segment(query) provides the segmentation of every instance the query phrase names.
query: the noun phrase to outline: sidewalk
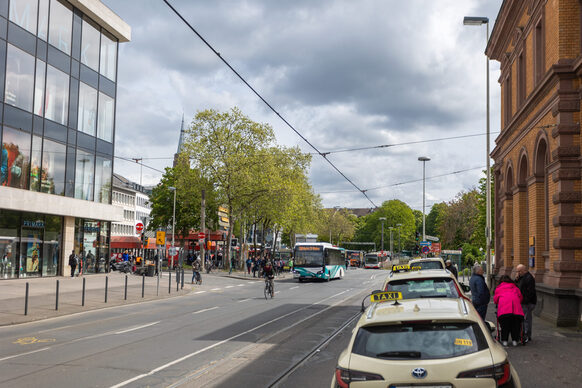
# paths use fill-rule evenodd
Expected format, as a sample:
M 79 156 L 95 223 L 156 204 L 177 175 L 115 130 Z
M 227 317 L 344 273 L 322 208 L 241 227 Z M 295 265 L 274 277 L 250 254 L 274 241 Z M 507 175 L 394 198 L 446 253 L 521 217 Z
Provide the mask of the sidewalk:
M 121 305 L 185 295 L 191 291 L 190 278 L 185 272 L 184 289 L 176 289 L 175 272 L 172 272 L 171 281 L 167 271 L 160 276 L 158 289 L 158 276 L 146 277 L 114 271 L 107 274 L 90 274 L 74 278 L 66 277 L 29 278 L 0 281 L 0 326 L 22 323 L 87 311 Z M 25 316 L 25 296 L 27 282 L 29 286 L 27 313 Z M 57 280 L 59 285 L 58 304 L 58 311 L 56 298 Z M 85 298 L 83 307 L 83 280 L 85 280 Z M 105 288 L 107 280 L 107 302 L 105 302 Z M 125 291 L 125 283 L 127 277 L 127 297 Z M 142 297 L 142 279 L 144 284 Z
M 582 368 L 580 368 L 580 360 L 582 360 L 582 331 L 572 328 L 557 327 L 533 314 L 532 341 L 523 346 L 511 347 L 506 348 L 510 361 L 519 375 L 522 387 L 555 387 L 559 386 L 570 387 L 580 386 L 582 379 Z M 496 323 L 495 312 L 495 306 L 492 302 L 488 308 L 486 319 Z

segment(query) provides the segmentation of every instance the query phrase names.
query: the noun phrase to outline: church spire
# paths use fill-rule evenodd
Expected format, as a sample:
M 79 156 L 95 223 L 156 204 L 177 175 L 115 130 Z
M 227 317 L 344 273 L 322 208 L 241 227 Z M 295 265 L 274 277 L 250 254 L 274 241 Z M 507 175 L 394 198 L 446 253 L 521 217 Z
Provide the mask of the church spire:
M 183 151 L 184 140 L 185 135 L 184 122 L 184 114 L 183 114 L 181 123 L 181 127 L 180 132 L 179 141 L 176 154 L 174 156 L 174 160 L 173 167 L 175 167 L 178 159 L 178 155 Z

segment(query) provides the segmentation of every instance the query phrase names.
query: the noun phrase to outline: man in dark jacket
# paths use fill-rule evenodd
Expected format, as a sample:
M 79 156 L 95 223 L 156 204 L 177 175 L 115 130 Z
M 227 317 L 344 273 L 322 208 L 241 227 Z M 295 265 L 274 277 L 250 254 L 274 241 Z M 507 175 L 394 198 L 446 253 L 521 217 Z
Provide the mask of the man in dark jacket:
M 482 267 L 477 264 L 473 268 L 473 274 L 470 280 L 470 286 L 472 298 L 472 302 L 474 306 L 483 320 L 485 320 L 487 309 L 490 299 L 490 291 L 487 286 L 483 274 L 484 272 Z
M 76 268 L 77 266 L 78 259 L 76 255 L 74 249 L 69 257 L 69 265 L 71 268 L 71 277 L 74 277 Z
M 537 302 L 535 279 L 523 264 L 519 264 L 516 268 L 517 275 L 516 282 L 521 292 L 523 298 L 522 303 L 522 307 L 524 314 L 524 337 L 526 342 L 531 341 L 533 317 L 533 311 Z
M 455 266 L 453 265 L 451 260 L 447 260 L 446 263 L 446 269 L 454 275 L 457 280 L 458 278 L 458 272 Z

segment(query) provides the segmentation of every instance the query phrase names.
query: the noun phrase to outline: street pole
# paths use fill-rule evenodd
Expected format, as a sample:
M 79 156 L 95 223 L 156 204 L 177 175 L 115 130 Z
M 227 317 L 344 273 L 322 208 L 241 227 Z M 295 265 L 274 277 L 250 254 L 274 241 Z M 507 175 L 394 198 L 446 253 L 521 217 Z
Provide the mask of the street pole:
M 205 237 L 203 238 L 201 242 L 199 238 L 199 242 L 200 244 L 201 266 L 203 272 L 205 269 L 205 243 L 206 239 L 205 220 L 205 191 L 206 190 L 202 189 L 201 194 L 201 232 L 204 233 Z
M 175 246 L 175 216 L 176 192 L 176 188 L 174 187 L 168 187 L 169 190 L 173 191 L 174 195 L 173 202 L 173 206 L 172 227 L 172 237 L 171 252 L 176 253 Z M 169 262 L 168 261 L 168 265 L 169 269 L 171 267 Z M 171 257 L 175 256 L 170 254 Z M 173 265 L 173 261 L 172 259 L 172 263 Z
M 389 227 L 390 233 L 390 248 L 391 256 L 393 257 L 393 227 L 391 227 L 393 226 Z
M 422 228 L 423 232 L 423 240 L 421 241 L 426 241 L 425 217 L 425 169 L 425 165 L 426 161 L 430 161 L 430 158 L 423 156 L 418 158 L 418 160 L 423 162 L 423 212 L 422 210 L 423 218 Z
M 379 219 L 381 222 L 381 250 L 383 254 L 384 248 L 384 222 L 386 219 L 386 217 L 380 217 Z
M 401 228 L 402 224 L 398 223 L 400 224 L 397 224 L 399 235 L 398 243 L 399 251 L 399 255 L 401 252 Z
M 486 55 L 486 228 L 485 232 L 486 242 L 486 281 L 488 286 L 491 287 L 492 274 L 491 257 L 491 221 L 492 216 L 491 211 L 491 184 L 490 151 L 490 92 L 489 59 Z M 463 21 L 464 25 L 470 25 L 479 26 L 485 24 L 486 26 L 486 48 L 489 41 L 489 19 L 486 17 L 464 17 Z

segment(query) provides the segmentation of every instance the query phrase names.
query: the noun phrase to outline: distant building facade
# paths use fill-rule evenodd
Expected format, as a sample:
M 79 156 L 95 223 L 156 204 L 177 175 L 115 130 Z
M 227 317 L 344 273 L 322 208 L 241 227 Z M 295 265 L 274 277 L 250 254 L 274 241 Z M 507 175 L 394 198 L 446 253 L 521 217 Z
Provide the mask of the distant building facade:
M 537 281 L 538 300 L 536 313 L 558 325 L 577 325 L 582 313 L 582 197 L 580 131 L 580 108 L 582 72 L 582 42 L 581 17 L 582 0 L 504 0 L 486 50 L 487 57 L 500 62 L 501 72 L 501 131 L 493 151 L 495 182 L 495 270 L 498 275 L 514 274 L 517 264 L 525 264 Z
M 86 272 L 103 271 L 101 264 L 109 255 L 110 223 L 122 218 L 118 208 L 111 205 L 111 193 L 114 152 L 118 44 L 130 40 L 130 27 L 99 0 L 5 0 L 0 3 L 0 279 L 62 275 L 66 273 L 67 259 L 71 251 L 88 258 Z

